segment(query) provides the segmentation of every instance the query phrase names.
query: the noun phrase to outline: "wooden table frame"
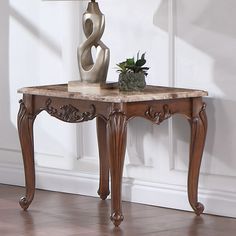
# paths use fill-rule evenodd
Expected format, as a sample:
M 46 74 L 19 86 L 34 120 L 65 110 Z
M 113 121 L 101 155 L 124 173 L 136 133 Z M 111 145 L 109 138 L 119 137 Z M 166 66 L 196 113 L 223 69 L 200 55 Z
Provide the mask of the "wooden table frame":
M 35 191 L 35 174 L 34 151 L 33 125 L 35 119 L 40 112 L 45 111 L 54 117 L 64 122 L 77 123 L 87 121 L 96 118 L 100 165 L 100 180 L 98 192 L 101 199 L 105 200 L 110 193 L 109 186 L 109 172 L 111 177 L 111 219 L 115 226 L 119 226 L 123 219 L 121 193 L 123 168 L 125 155 L 127 134 L 127 125 L 128 121 L 135 117 L 143 117 L 158 125 L 175 114 L 181 114 L 188 120 L 191 127 L 191 134 L 188 179 L 188 196 L 189 202 L 195 213 L 199 215 L 203 212 L 204 206 L 198 200 L 198 181 L 201 162 L 207 129 L 207 119 L 205 111 L 206 106 L 201 97 L 193 97 L 131 102 L 113 102 L 90 100 L 82 100 L 78 99 L 36 94 L 28 94 L 23 92 L 23 98 L 20 102 L 20 109 L 18 115 L 18 129 L 23 157 L 25 174 L 26 194 L 20 200 L 21 207 L 26 210 L 33 200 Z

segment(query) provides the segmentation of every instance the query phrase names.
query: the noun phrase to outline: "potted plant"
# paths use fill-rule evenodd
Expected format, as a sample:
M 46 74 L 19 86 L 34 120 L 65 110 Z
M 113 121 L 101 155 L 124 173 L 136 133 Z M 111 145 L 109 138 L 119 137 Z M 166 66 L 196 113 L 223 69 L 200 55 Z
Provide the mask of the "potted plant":
M 147 72 L 149 69 L 149 67 L 144 67 L 145 63 L 146 65 L 145 53 L 142 54 L 140 59 L 138 52 L 137 56 L 136 61 L 134 57 L 126 59 L 127 60 L 116 65 L 118 66 L 117 72 L 121 74 L 119 74 L 119 79 L 118 83 L 119 85 L 119 89 L 122 91 L 140 91 L 144 89 L 146 85 L 145 77 L 149 74 Z

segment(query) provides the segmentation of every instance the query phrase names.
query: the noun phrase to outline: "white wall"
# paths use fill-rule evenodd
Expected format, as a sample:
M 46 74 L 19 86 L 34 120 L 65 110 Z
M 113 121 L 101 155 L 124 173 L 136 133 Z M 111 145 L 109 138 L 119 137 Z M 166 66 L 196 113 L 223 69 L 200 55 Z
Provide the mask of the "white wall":
M 234 11 L 236 4 L 233 0 L 199 0 L 149 0 L 149 2 L 132 0 L 104 0 L 99 4 L 106 17 L 106 30 L 102 41 L 111 48 L 111 63 L 108 78 L 113 81 L 117 80 L 117 75 L 114 69 L 116 63 L 128 56 L 134 56 L 138 50 L 147 52 L 147 59 L 151 68 L 148 78 L 149 84 L 205 89 L 209 91 L 209 97 L 205 99 L 208 105 L 207 110 L 209 121 L 209 128 L 200 179 L 199 196 L 206 208 L 205 212 L 236 217 L 236 177 L 235 173 L 236 163 L 234 156 L 235 148 L 233 141 L 236 135 L 234 115 L 236 97 L 234 92 L 235 84 L 234 80 L 236 56 L 236 33 L 234 25 Z M 21 96 L 16 94 L 17 87 L 65 82 L 79 78 L 76 59 L 76 47 L 83 37 L 80 28 L 80 17 L 85 7 L 85 3 L 30 0 L 1 0 L 0 5 L 0 95 L 1 107 L 0 126 L 2 133 L 0 141 L 0 181 L 4 183 L 24 185 L 22 164 L 16 126 L 16 118 L 19 107 L 17 101 Z M 145 120 L 135 119 L 128 125 L 128 139 L 124 177 L 123 199 L 150 204 L 189 210 L 186 191 L 186 182 L 188 161 L 189 129 L 184 120 L 177 116 L 173 121 L 166 122 L 157 127 Z M 37 172 L 37 186 L 40 188 L 95 196 L 98 185 L 98 152 L 96 144 L 95 122 L 76 125 L 62 123 L 42 113 L 35 122 L 35 145 Z

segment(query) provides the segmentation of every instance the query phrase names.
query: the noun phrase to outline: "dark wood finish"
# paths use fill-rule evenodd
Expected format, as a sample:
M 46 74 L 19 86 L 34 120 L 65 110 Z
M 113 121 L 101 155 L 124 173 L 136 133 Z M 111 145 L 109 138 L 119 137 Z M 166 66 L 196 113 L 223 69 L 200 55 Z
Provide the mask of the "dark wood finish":
M 107 130 L 106 127 L 107 123 L 103 118 L 99 117 L 98 116 L 96 121 L 97 123 L 97 136 L 99 152 L 99 157 L 100 173 L 100 177 L 98 193 L 101 199 L 104 200 L 105 200 L 110 193 L 109 186 L 109 166 L 108 151 L 106 147 L 107 143 L 107 138 L 106 134 Z
M 32 112 L 32 96 L 30 95 L 24 95 L 24 96 L 23 100 L 20 100 L 20 109 L 18 115 L 18 127 L 19 137 L 22 149 L 24 167 L 25 171 L 25 178 L 26 192 L 25 196 L 20 199 L 19 203 L 24 210 L 26 210 L 29 206 L 33 200 L 35 191 L 35 175 L 34 152 L 33 129 L 33 124 L 35 117 Z
M 207 119 L 205 111 L 206 107 L 201 98 L 196 98 L 192 100 L 193 106 L 192 116 L 190 120 L 191 131 L 190 154 L 189 166 L 188 179 L 188 196 L 190 204 L 197 215 L 200 215 L 204 210 L 204 206 L 198 200 L 198 182 L 201 162 L 205 141 L 207 130 Z
M 100 202 L 99 198 L 88 197 L 77 195 L 37 190 L 36 191 L 37 197 L 31 207 L 30 211 L 20 211 L 16 203 L 16 199 L 25 189 L 13 186 L 0 185 L 0 236 L 43 236 L 47 235 L 58 236 L 112 236 L 173 236 L 234 236 L 236 231 L 236 219 L 206 215 L 198 217 L 189 212 L 173 210 L 133 203 L 123 202 L 123 211 L 125 219 L 120 227 L 114 228 L 110 223 L 109 218 L 110 200 Z
M 123 219 L 122 209 L 121 204 L 121 194 L 123 170 L 126 146 L 127 132 L 127 118 L 125 114 L 121 111 L 121 107 L 118 105 L 113 108 L 113 112 L 110 114 L 108 122 L 107 131 L 107 146 L 109 155 L 109 159 L 111 178 L 111 189 L 112 193 L 111 206 L 111 219 L 115 226 L 119 226 Z
M 174 94 L 166 94 L 162 97 L 171 97 L 171 99 L 164 99 L 143 100 L 135 95 L 120 95 L 120 100 L 124 100 L 127 102 L 117 102 L 103 101 L 106 99 L 105 95 L 98 96 L 94 100 L 94 96 L 88 97 L 83 97 L 78 94 L 66 93 L 65 86 L 50 86 L 45 95 L 44 87 L 38 88 L 32 88 L 29 93 L 25 90 L 18 117 L 18 126 L 24 162 L 26 185 L 26 194 L 20 201 L 21 207 L 26 210 L 32 201 L 34 196 L 35 186 L 35 178 L 33 144 L 33 121 L 40 112 L 45 110 L 52 116 L 65 122 L 76 123 L 87 121 L 97 118 L 98 142 L 99 147 L 100 169 L 100 181 L 98 193 L 102 199 L 106 199 L 109 194 L 109 169 L 111 177 L 111 219 L 116 227 L 119 225 L 123 219 L 121 200 L 121 190 L 123 169 L 126 145 L 127 122 L 134 117 L 143 117 L 158 125 L 176 114 L 180 114 L 188 120 L 191 126 L 190 159 L 189 163 L 188 184 L 188 195 L 190 204 L 197 215 L 200 215 L 204 209 L 203 205 L 198 200 L 198 181 L 201 161 L 207 129 L 207 122 L 204 104 L 201 97 L 197 97 L 193 90 L 184 90 L 184 97 L 182 97 L 182 90 L 174 89 Z M 117 97 L 111 97 L 111 100 L 116 101 Z M 151 87 L 154 95 L 155 88 Z M 159 87 L 155 90 L 158 94 Z M 166 90 L 171 92 L 171 87 Z M 198 90 L 196 94 L 202 94 Z M 161 92 L 160 97 L 164 90 L 162 88 Z

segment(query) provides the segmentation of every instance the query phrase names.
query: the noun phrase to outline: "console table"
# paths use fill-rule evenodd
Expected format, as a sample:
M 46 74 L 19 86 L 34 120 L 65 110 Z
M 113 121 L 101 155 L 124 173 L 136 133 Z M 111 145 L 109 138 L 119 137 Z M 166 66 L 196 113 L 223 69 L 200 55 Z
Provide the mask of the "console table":
M 188 177 L 188 196 L 189 202 L 195 213 L 199 215 L 203 212 L 204 206 L 198 200 L 198 181 L 201 162 L 207 129 L 207 119 L 205 111 L 206 106 L 201 97 L 208 95 L 206 91 L 154 86 L 147 86 L 143 92 L 121 92 L 117 89 L 102 89 L 98 91 L 89 90 L 82 93 L 68 92 L 67 85 L 52 85 L 50 86 L 45 86 L 22 88 L 18 92 L 23 94 L 23 98 L 20 102 L 20 109 L 18 115 L 18 129 L 23 157 L 25 174 L 26 194 L 20 200 L 21 207 L 26 210 L 33 200 L 35 191 L 35 170 L 34 157 L 33 124 L 36 117 L 40 112 L 45 111 L 54 117 L 64 122 L 77 123 L 91 120 L 96 118 L 100 166 L 100 180 L 98 192 L 101 199 L 105 200 L 110 193 L 109 186 L 109 172 L 111 179 L 111 219 L 115 226 L 119 226 L 123 219 L 121 194 L 123 169 L 126 147 L 127 125 L 128 121 L 135 117 L 143 117 L 158 125 L 165 120 L 176 114 L 181 114 L 190 122 L 191 130 L 190 151 Z

